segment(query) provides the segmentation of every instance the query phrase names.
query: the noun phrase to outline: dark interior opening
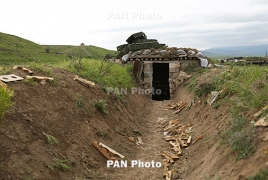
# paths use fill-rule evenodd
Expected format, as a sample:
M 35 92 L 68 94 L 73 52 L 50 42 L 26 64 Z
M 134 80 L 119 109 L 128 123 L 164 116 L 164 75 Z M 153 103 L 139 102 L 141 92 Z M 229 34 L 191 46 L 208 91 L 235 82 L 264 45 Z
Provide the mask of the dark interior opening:
M 153 85 L 152 99 L 155 100 L 161 101 L 170 99 L 170 95 L 169 78 L 169 63 L 153 63 L 153 78 L 152 87 Z

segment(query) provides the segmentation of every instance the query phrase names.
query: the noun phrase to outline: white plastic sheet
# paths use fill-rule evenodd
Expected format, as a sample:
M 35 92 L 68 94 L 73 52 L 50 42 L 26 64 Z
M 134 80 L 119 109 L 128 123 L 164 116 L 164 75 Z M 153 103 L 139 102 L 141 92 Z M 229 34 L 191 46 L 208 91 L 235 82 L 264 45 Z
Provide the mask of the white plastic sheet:
M 122 57 L 122 61 L 125 62 L 126 62 L 131 55 L 132 53 L 132 51 L 130 51 Z

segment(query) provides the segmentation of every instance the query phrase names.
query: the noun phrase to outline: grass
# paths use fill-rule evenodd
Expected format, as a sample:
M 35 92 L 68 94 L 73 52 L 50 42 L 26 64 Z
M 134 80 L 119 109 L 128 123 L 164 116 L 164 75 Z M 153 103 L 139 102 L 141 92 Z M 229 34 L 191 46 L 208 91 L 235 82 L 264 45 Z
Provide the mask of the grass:
M 268 67 L 251 65 L 247 66 L 236 66 L 232 65 L 221 73 L 217 75 L 208 83 L 202 84 L 199 86 L 197 86 L 198 82 L 198 76 L 193 76 L 191 80 L 187 83 L 188 88 L 192 90 L 196 95 L 204 100 L 206 100 L 208 94 L 212 91 L 218 91 L 225 90 L 217 96 L 217 101 L 211 106 L 217 109 L 222 105 L 228 105 L 231 112 L 233 116 L 228 129 L 222 134 L 223 138 L 223 143 L 227 145 L 230 149 L 230 153 L 236 154 L 235 160 L 245 159 L 254 153 L 255 149 L 255 133 L 254 129 L 252 125 L 246 116 L 249 111 L 256 110 L 256 111 L 262 107 L 266 106 L 268 101 Z
M 107 132 L 105 131 L 99 131 L 96 133 L 99 137 L 106 138 L 107 136 Z
M 61 45 L 50 45 L 48 46 L 44 46 L 42 47 L 48 48 L 48 47 L 50 48 L 50 52 L 56 54 L 62 54 L 70 58 L 85 58 L 100 59 L 104 59 L 104 58 L 106 55 L 107 54 L 115 55 L 116 51 L 110 50 L 105 49 L 100 47 L 90 45 L 88 46 L 79 46 Z
M 26 64 L 32 62 L 42 63 L 49 64 L 56 64 L 61 62 L 65 60 L 69 60 L 73 54 L 77 57 L 82 57 L 102 59 L 104 58 L 106 54 L 115 54 L 115 51 L 109 50 L 102 48 L 94 46 L 62 46 L 44 45 L 40 45 L 25 39 L 16 36 L 3 33 L 0 33 L 0 65 L 14 65 L 18 63 L 21 64 Z
M 260 169 L 258 173 L 255 175 L 251 177 L 247 177 L 246 180 L 267 180 L 268 178 L 268 170 L 266 169 L 264 169 L 266 170 Z
M 237 117 L 233 117 L 233 121 L 232 121 L 228 130 L 223 133 L 223 143 L 230 147 L 230 152 L 236 154 L 236 156 L 235 160 L 237 161 L 241 159 L 245 159 L 249 156 L 253 154 L 255 151 L 255 140 L 254 142 L 255 135 L 254 128 L 250 126 L 247 124 L 248 120 L 244 117 L 240 116 L 235 116 Z
M 223 139 L 224 143 L 230 147 L 230 152 L 236 154 L 236 161 L 246 158 L 254 153 L 255 149 L 255 134 L 254 129 L 249 122 L 245 115 L 247 112 L 253 109 L 258 109 L 263 106 L 267 105 L 268 99 L 268 88 L 267 67 L 253 66 L 230 66 L 230 68 L 215 78 L 213 82 L 217 88 L 214 89 L 218 90 L 227 89 L 220 97 L 222 99 L 228 99 L 227 103 L 231 105 L 230 110 L 233 115 L 233 119 L 230 125 L 228 130 L 223 133 Z
M 132 66 L 130 65 L 121 65 L 108 61 L 92 59 L 82 59 L 80 63 L 78 65 L 78 62 L 70 67 L 69 66 L 68 62 L 63 63 L 62 66 L 63 67 L 83 77 L 99 84 L 106 87 L 113 87 L 122 88 L 120 87 L 126 88 L 130 88 L 134 86 L 133 80 L 130 74 Z
M 55 137 L 44 132 L 43 133 L 43 134 L 45 137 L 47 141 L 50 145 L 55 144 L 59 144 L 59 142 Z
M 0 119 L 3 118 L 3 117 L 6 112 L 13 104 L 12 99 L 13 95 L 13 91 L 8 88 L 4 88 L 0 86 Z
M 97 109 L 103 114 L 105 115 L 109 113 L 108 112 L 106 109 L 107 107 L 106 100 L 98 100 L 94 105 L 96 108 Z
M 49 166 L 48 167 L 53 170 L 56 169 L 64 171 L 68 170 L 72 170 L 73 168 L 69 159 L 66 159 L 64 156 L 64 159 L 59 159 L 61 158 L 57 157 L 53 160 L 55 161 L 54 164 L 53 164 Z

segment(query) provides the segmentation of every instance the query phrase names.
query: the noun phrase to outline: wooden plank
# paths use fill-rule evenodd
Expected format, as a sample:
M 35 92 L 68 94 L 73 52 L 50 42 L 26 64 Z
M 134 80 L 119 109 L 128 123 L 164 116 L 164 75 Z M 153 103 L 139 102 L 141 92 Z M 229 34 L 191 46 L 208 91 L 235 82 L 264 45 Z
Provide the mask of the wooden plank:
M 124 159 L 125 157 L 125 156 L 117 152 L 111 148 L 100 142 L 99 145 L 99 146 L 104 148 L 111 152 L 112 153 L 119 156 L 120 158 Z
M 103 153 L 103 157 L 104 155 L 107 159 L 112 160 L 116 160 L 116 158 L 114 158 L 110 157 L 107 149 L 103 148 L 98 145 L 97 141 L 92 141 L 92 145 L 97 149 L 99 150 L 102 155 Z

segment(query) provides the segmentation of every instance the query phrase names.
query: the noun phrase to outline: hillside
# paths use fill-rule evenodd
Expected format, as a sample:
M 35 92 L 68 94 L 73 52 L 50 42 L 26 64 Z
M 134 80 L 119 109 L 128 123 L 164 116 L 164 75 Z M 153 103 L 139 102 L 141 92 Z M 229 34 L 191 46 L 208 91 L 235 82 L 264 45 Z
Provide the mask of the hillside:
M 208 57 L 234 57 L 245 56 L 243 57 L 252 56 L 264 56 L 266 55 L 266 51 L 268 51 L 268 44 L 263 44 L 265 45 L 246 46 L 236 46 L 211 48 L 203 50 L 204 54 Z
M 48 48 L 47 47 L 51 48 L 51 52 L 58 54 L 63 54 L 69 57 L 73 56 L 74 55 L 76 57 L 82 57 L 98 59 L 104 59 L 105 55 L 108 54 L 112 55 L 114 58 L 116 55 L 116 51 L 110 50 L 105 49 L 100 47 L 94 46 L 93 45 L 89 46 L 83 45 L 85 46 L 79 46 L 61 45 L 43 45 L 44 48 Z
M 16 36 L 3 33 L 0 33 L 0 64 L 8 65 L 12 64 L 16 64 L 18 61 L 20 64 L 32 62 L 48 63 L 52 64 L 64 61 L 65 60 L 69 60 L 74 54 L 75 58 L 85 57 L 89 57 L 99 59 L 103 59 L 106 54 L 114 54 L 116 51 L 109 50 L 102 48 L 94 46 L 71 46 L 65 45 L 61 46 L 51 45 L 39 45 L 35 43 L 25 39 Z

